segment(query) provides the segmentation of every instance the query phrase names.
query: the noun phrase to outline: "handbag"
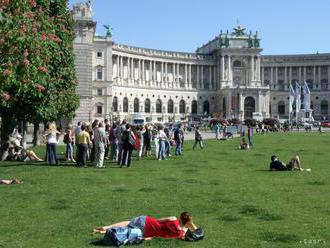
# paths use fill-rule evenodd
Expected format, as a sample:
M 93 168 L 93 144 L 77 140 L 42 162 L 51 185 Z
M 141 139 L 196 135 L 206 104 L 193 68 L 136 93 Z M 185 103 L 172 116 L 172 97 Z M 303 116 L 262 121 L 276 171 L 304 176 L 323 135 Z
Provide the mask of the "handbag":
M 198 241 L 203 239 L 204 237 L 204 233 L 203 229 L 199 228 L 195 229 L 197 230 L 191 231 L 192 230 L 188 229 L 185 235 L 185 240 L 188 241 Z

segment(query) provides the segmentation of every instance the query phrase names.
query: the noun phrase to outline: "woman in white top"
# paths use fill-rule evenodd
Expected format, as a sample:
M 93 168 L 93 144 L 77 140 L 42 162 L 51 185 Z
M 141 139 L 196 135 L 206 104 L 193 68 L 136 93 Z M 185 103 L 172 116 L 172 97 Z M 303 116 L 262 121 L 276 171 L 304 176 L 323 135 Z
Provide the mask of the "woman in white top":
M 56 152 L 56 148 L 58 141 L 58 136 L 60 133 L 61 132 L 57 131 L 55 123 L 50 123 L 48 128 L 46 131 L 45 135 L 44 135 L 47 141 L 46 148 L 46 161 L 50 164 L 58 164 L 58 161 Z

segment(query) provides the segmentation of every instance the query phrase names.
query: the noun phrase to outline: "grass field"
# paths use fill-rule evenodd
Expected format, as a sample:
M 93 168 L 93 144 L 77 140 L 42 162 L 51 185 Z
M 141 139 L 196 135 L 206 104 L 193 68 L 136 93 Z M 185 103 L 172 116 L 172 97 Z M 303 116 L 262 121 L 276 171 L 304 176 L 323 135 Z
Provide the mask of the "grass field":
M 253 149 L 248 151 L 237 150 L 239 139 L 220 143 L 214 140 L 205 141 L 206 149 L 192 151 L 192 142 L 185 143 L 183 157 L 173 157 L 167 161 L 157 161 L 153 159 L 138 161 L 134 160 L 130 169 L 118 168 L 111 162 L 106 163 L 107 169 L 84 168 L 80 169 L 72 167 L 72 163 L 59 166 L 47 166 L 42 163 L 32 164 L 9 162 L 0 162 L 0 177 L 5 178 L 17 177 L 25 180 L 23 185 L 0 186 L 0 247 L 36 247 L 94 247 L 88 243 L 100 236 L 90 233 L 94 227 L 128 219 L 132 217 L 144 214 L 160 217 L 176 215 L 185 210 L 192 212 L 196 223 L 204 228 L 206 236 L 202 242 L 190 243 L 182 241 L 154 239 L 143 244 L 138 247 L 240 247 L 244 248 L 263 247 L 330 247 L 330 185 L 329 177 L 330 173 L 329 152 L 330 134 L 307 133 L 291 134 L 277 134 L 255 136 Z M 297 153 L 301 156 L 303 167 L 312 168 L 312 172 L 269 172 L 268 167 L 271 154 L 277 154 L 284 162 Z

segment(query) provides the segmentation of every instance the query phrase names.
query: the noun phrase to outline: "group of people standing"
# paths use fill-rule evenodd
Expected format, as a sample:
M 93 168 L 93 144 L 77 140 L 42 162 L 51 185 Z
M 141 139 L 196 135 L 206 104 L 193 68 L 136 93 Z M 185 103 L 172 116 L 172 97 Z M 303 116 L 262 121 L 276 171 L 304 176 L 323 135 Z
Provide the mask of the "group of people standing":
M 182 155 L 182 151 L 184 138 L 184 133 L 179 123 L 175 128 L 171 126 L 165 128 L 161 125 L 157 125 L 132 126 L 124 120 L 120 123 L 113 122 L 111 126 L 108 120 L 101 121 L 95 120 L 92 124 L 88 124 L 80 122 L 77 123 L 77 126 L 74 130 L 72 125 L 69 125 L 64 135 L 63 141 L 66 145 L 66 160 L 75 162 L 78 167 L 85 167 L 87 160 L 94 162 L 95 167 L 99 168 L 103 168 L 105 159 L 116 161 L 120 167 L 130 167 L 133 150 L 137 150 L 137 156 L 139 160 L 144 156 L 148 157 L 151 156 L 151 150 L 152 142 L 154 142 L 156 160 L 167 160 L 171 155 L 171 147 L 175 145 L 175 155 Z M 47 153 L 46 157 L 49 164 L 57 164 L 58 160 L 56 154 L 56 146 L 60 132 L 56 130 L 56 125 L 53 123 L 48 125 L 44 136 L 46 139 L 47 149 Z M 194 148 L 198 142 L 203 149 L 203 146 L 200 132 L 197 130 L 196 143 Z M 76 146 L 76 161 L 74 158 L 74 146 Z

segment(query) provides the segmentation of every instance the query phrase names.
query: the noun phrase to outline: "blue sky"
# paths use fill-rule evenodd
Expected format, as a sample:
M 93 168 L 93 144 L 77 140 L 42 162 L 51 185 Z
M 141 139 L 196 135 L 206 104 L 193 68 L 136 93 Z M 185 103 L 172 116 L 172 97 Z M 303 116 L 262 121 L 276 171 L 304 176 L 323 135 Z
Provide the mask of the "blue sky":
M 94 19 L 98 22 L 97 33 L 105 35 L 103 24 L 110 24 L 113 28 L 113 42 L 142 47 L 174 51 L 193 52 L 199 47 L 219 34 L 221 29 L 232 31 L 233 27 L 237 25 L 237 18 L 240 25 L 253 32 L 258 31 L 261 38 L 261 46 L 264 50 L 262 54 L 286 54 L 321 53 L 330 53 L 330 0 L 207 0 L 93 0 Z M 69 0 L 70 4 L 83 1 L 81 0 Z

